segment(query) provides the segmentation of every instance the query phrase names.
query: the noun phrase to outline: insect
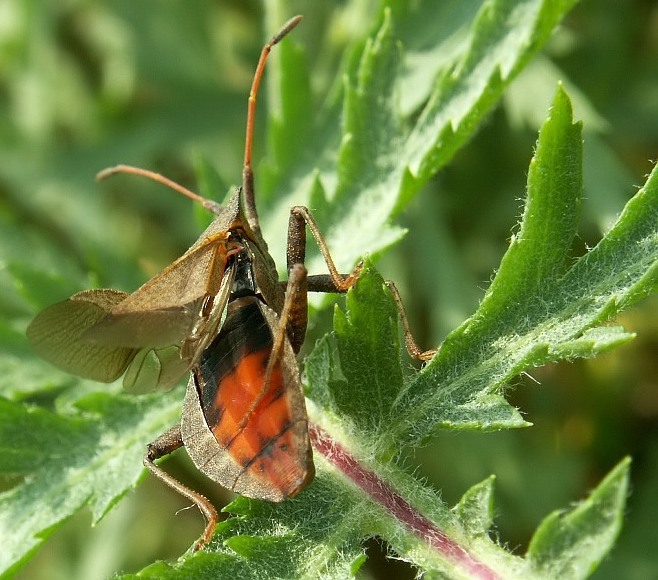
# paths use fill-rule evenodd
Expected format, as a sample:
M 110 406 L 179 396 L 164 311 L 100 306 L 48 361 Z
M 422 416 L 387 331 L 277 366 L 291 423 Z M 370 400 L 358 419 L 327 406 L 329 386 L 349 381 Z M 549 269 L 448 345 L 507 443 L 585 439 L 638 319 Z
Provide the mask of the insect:
M 143 464 L 159 479 L 196 504 L 208 522 L 196 548 L 202 548 L 211 538 L 219 516 L 209 500 L 175 479 L 154 462 L 183 446 L 199 470 L 219 484 L 248 497 L 278 502 L 294 496 L 312 481 L 314 471 L 305 404 L 295 355 L 303 343 L 307 322 L 307 291 L 345 292 L 358 277 L 360 265 L 348 276 L 338 273 L 317 225 L 307 208 L 300 206 L 291 208 L 287 249 L 288 283 L 282 284 L 261 233 L 257 214 L 251 160 L 257 92 L 269 53 L 302 19 L 300 15 L 288 21 L 262 49 L 249 96 L 242 182 L 223 208 L 154 172 L 121 164 L 98 173 L 99 180 L 122 172 L 150 178 L 200 202 L 217 216 L 186 253 L 132 294 L 106 289 L 83 291 L 42 311 L 29 326 L 26 333 L 36 353 L 69 373 L 108 383 L 122 376 L 125 388 L 138 391 L 156 387 L 172 388 L 186 372 L 191 371 L 184 401 L 181 422 L 148 445 Z M 304 265 L 307 225 L 326 260 L 329 275 L 308 276 Z M 421 352 L 412 339 L 397 289 L 390 283 L 404 326 L 407 348 L 414 358 L 429 359 L 434 351 Z

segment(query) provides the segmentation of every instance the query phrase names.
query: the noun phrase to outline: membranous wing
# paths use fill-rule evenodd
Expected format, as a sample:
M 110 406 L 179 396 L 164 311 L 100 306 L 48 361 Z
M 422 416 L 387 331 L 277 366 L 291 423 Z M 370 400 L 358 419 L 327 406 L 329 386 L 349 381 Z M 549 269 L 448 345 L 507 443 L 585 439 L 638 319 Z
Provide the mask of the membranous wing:
M 27 336 L 37 354 L 61 369 L 84 378 L 110 383 L 125 373 L 124 384 L 128 389 L 142 391 L 158 387 L 169 388 L 175 385 L 199 356 L 199 350 L 209 342 L 206 332 L 216 333 L 230 290 L 233 269 L 227 266 L 233 249 L 227 244 L 227 233 L 221 232 L 214 236 L 202 238 L 179 259 L 132 294 L 106 289 L 83 291 L 42 311 L 27 328 Z
M 40 356 L 66 372 L 101 382 L 112 382 L 123 374 L 134 357 L 137 350 L 125 346 L 97 344 L 82 338 L 85 333 L 106 316 L 116 306 L 126 299 L 128 294 L 114 290 L 103 289 L 84 291 L 76 294 L 64 301 L 53 305 L 41 312 L 28 327 L 27 336 L 34 350 Z
M 100 344 L 109 344 L 135 348 L 160 348 L 180 344 L 190 336 L 208 308 L 210 300 L 214 301 L 220 290 L 225 273 L 228 255 L 225 239 L 212 240 L 193 248 L 110 310 L 106 316 L 87 331 L 86 338 Z

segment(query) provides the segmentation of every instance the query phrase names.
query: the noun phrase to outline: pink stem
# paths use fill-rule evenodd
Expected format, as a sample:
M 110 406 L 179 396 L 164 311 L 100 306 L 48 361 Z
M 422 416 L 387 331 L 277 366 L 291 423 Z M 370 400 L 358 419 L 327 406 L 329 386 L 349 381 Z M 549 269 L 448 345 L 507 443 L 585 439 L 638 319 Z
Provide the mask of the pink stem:
M 405 524 L 410 530 L 446 558 L 456 563 L 475 578 L 491 580 L 498 579 L 498 575 L 483 563 L 477 560 L 463 547 L 450 538 L 403 498 L 385 481 L 375 473 L 365 468 L 340 444 L 331 438 L 329 434 L 311 422 L 309 426 L 309 434 L 314 448 L 347 477 L 398 520 Z

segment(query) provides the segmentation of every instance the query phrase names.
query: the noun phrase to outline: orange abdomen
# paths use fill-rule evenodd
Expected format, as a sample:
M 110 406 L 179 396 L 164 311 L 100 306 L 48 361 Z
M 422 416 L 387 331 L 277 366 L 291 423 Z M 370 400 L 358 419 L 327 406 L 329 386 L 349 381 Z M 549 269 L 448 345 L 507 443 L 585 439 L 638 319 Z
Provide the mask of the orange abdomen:
M 291 396 L 282 371 L 282 357 L 271 367 L 268 378 L 268 365 L 273 343 L 273 332 L 263 314 L 257 296 L 246 296 L 232 301 L 220 333 L 202 357 L 197 371 L 201 405 L 206 422 L 220 447 L 228 453 L 241 469 L 240 476 L 258 479 L 262 485 L 275 487 L 283 497 L 290 497 L 299 491 L 308 479 L 309 466 L 301 449 L 308 446 L 307 436 L 300 437 L 299 413 L 292 407 L 299 398 Z M 291 388 L 300 389 L 297 384 Z

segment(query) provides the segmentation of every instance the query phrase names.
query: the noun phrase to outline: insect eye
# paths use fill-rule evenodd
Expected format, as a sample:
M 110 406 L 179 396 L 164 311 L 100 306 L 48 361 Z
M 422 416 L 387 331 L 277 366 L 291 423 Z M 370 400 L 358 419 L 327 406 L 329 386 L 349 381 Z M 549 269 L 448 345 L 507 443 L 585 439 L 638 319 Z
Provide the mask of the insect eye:
M 227 240 L 228 244 L 241 245 L 242 241 L 242 236 L 241 236 L 235 231 L 230 231 Z

